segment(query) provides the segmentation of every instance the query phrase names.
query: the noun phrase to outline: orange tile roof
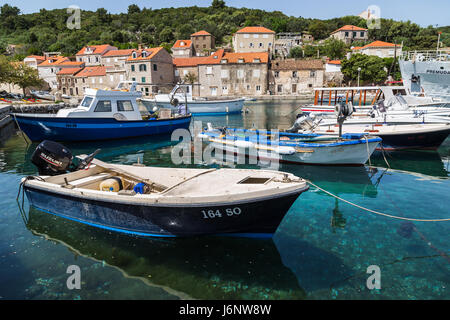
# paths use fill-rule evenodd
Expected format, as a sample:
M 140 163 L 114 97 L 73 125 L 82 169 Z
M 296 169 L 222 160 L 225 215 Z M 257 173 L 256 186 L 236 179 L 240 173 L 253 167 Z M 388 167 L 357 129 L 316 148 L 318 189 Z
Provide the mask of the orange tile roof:
M 86 46 L 81 49 L 76 55 L 86 55 L 85 51 L 87 47 L 95 49 L 92 51 L 94 52 L 89 54 L 100 54 L 104 52 L 110 46 L 109 44 L 105 44 L 103 45 L 98 45 Z
M 199 31 L 195 33 L 191 34 L 191 36 L 198 36 L 207 35 L 211 35 L 210 33 L 204 30 L 200 30 L 202 31 Z
M 267 28 L 263 27 L 245 27 L 235 32 L 238 33 L 275 33 L 275 31 L 273 31 Z
M 327 64 L 340 65 L 341 65 L 341 60 L 331 60 L 327 62 Z
M 45 56 L 31 55 L 26 57 L 27 58 L 33 58 L 37 60 L 44 60 L 46 59 Z
M 120 50 L 111 50 L 104 54 L 103 57 L 112 57 L 127 56 L 131 56 L 129 55 L 133 54 L 131 53 L 137 49 L 122 49 Z
M 69 58 L 60 56 L 54 56 L 48 58 L 38 65 L 39 67 L 48 66 L 53 66 L 61 64 L 61 63 L 70 61 Z
M 157 53 L 164 49 L 163 47 L 158 47 L 154 48 L 145 49 L 137 50 L 132 50 L 137 52 L 137 57 L 135 58 L 133 58 L 133 56 L 128 57 L 127 61 L 136 61 L 149 60 L 153 58 Z M 147 56 L 145 57 L 142 56 L 142 52 L 143 52 L 145 51 L 147 52 Z
M 86 67 L 75 76 L 78 77 L 88 77 L 101 76 L 105 76 L 106 74 L 106 68 L 103 66 L 95 66 L 91 67 Z
M 396 46 L 395 44 L 381 41 L 375 41 L 371 43 L 361 48 L 361 49 L 372 48 L 394 47 Z M 399 46 L 397 45 L 397 47 L 401 47 Z
M 367 29 L 351 25 L 346 25 L 338 29 L 331 33 L 333 34 L 340 31 L 367 31 Z
M 268 63 L 268 52 L 259 52 L 237 53 L 232 53 L 226 52 L 221 59 L 221 60 L 226 59 L 228 64 L 229 63 L 239 63 L 239 60 L 243 60 L 243 63 L 253 63 L 257 62 L 254 60 L 260 60 L 256 63 Z
M 192 41 L 190 40 L 177 40 L 173 46 L 172 48 L 187 48 L 191 46 L 192 45 Z
M 364 47 L 352 47 L 351 49 L 355 51 L 362 49 Z
M 77 73 L 83 69 L 81 68 L 64 68 L 60 70 L 57 74 L 58 75 L 73 75 Z
M 58 63 L 58 66 L 66 67 L 69 66 L 75 66 L 82 67 L 84 64 L 84 62 L 78 61 L 64 61 L 60 63 Z
M 181 67 L 198 66 L 199 64 L 203 64 L 209 60 L 209 57 L 192 57 L 188 58 L 173 58 L 173 64 L 177 67 Z

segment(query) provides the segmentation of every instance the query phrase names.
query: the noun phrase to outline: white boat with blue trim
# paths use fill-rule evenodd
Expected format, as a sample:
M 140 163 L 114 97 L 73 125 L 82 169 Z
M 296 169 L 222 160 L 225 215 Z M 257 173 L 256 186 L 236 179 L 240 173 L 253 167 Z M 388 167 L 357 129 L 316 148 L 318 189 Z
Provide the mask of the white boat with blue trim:
M 15 113 L 14 116 L 20 129 L 33 141 L 53 140 L 58 141 L 84 141 L 118 139 L 159 134 L 168 134 L 179 128 L 188 129 L 192 116 L 188 114 L 179 114 L 169 109 L 161 109 L 156 112 L 150 112 L 144 108 L 140 108 L 137 101 L 143 93 L 136 91 L 136 82 L 121 82 L 116 90 L 86 89 L 84 98 L 78 107 L 59 110 L 57 114 L 43 114 Z
M 168 108 L 175 108 L 175 110 L 183 110 L 183 107 L 187 105 L 187 112 L 197 116 L 206 115 L 217 115 L 238 114 L 242 112 L 243 107 L 245 100 L 244 98 L 234 99 L 217 99 L 195 98 L 192 95 L 192 85 L 177 84 L 169 94 L 156 94 L 154 100 L 144 99 L 142 101 L 148 101 L 155 104 L 157 107 Z M 173 107 L 175 103 L 176 107 Z

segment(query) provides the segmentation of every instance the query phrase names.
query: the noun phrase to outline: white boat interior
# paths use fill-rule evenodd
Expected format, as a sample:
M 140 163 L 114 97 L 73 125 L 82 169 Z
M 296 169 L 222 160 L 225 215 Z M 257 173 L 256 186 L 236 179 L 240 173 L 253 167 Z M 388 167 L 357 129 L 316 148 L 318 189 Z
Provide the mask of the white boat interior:
M 126 165 L 110 164 L 94 159 L 89 169 L 77 171 L 55 176 L 41 176 L 42 180 L 38 179 L 25 181 L 29 186 L 55 193 L 66 194 L 77 197 L 116 202 L 148 205 L 157 204 L 186 205 L 210 203 L 218 203 L 238 201 L 249 201 L 260 198 L 271 198 L 307 189 L 306 181 L 289 173 L 265 170 L 229 169 L 194 169 L 147 167 L 139 165 Z M 121 179 L 123 188 L 117 192 L 100 190 L 102 182 L 113 177 Z M 144 183 L 143 193 L 135 193 L 132 188 L 139 183 Z M 79 158 L 85 158 L 82 154 Z

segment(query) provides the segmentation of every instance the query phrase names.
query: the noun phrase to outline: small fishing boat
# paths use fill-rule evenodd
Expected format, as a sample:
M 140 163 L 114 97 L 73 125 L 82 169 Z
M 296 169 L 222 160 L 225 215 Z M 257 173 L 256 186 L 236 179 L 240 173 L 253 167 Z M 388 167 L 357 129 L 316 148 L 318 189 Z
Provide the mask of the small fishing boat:
M 237 99 L 206 99 L 194 98 L 192 95 L 192 86 L 178 84 L 180 85 L 175 86 L 170 94 L 156 94 L 154 100 L 142 99 L 142 100 L 154 103 L 157 107 L 168 108 L 180 108 L 176 105 L 187 105 L 188 112 L 195 116 L 208 115 L 223 115 L 241 113 L 242 111 L 245 99 L 241 98 Z M 178 93 L 179 90 L 184 91 L 184 93 Z M 176 101 L 174 106 L 174 101 Z
M 22 180 L 23 190 L 32 206 L 45 212 L 82 223 L 105 229 L 134 235 L 164 237 L 209 235 L 214 234 L 226 234 L 255 237 L 272 235 L 291 206 L 300 194 L 308 190 L 308 185 L 304 180 L 288 173 L 265 170 L 230 169 L 197 169 L 146 167 L 139 165 L 128 165 L 110 164 L 94 159 L 99 150 L 88 156 L 79 156 L 78 164 L 72 161 L 72 154 L 68 149 L 56 142 L 44 141 L 37 148 L 33 154 L 32 161 L 38 168 L 40 176 L 30 176 Z
M 390 151 L 412 149 L 437 150 L 446 139 L 450 133 L 450 123 L 442 124 L 437 123 L 397 124 L 386 123 L 374 124 L 346 124 L 342 128 L 343 134 L 363 134 L 374 135 L 383 139 L 380 147 Z M 313 131 L 317 134 L 330 135 L 338 135 L 338 130 L 337 126 L 331 126 L 319 126 Z
M 339 124 L 339 118 L 331 119 L 326 119 L 319 117 L 299 115 L 290 131 L 306 134 L 315 134 L 333 137 L 337 137 L 341 134 L 362 134 L 379 137 L 383 140 L 379 147 L 390 151 L 410 149 L 437 149 L 443 143 L 450 133 L 450 122 L 443 117 L 439 118 L 437 116 L 433 122 L 431 116 L 425 123 L 425 118 L 421 121 L 413 121 L 416 119 L 403 116 L 377 117 L 351 118 Z
M 333 116 L 336 106 L 339 102 L 352 103 L 355 110 L 354 116 L 363 116 L 372 111 L 373 107 L 383 102 L 386 111 L 392 114 L 413 114 L 414 112 L 431 113 L 445 113 L 449 114 L 450 101 L 446 101 L 426 96 L 419 96 L 408 94 L 405 87 L 399 86 L 381 86 L 377 87 L 357 87 L 315 88 L 315 94 L 314 103 L 310 105 L 301 106 L 301 112 L 324 116 L 329 115 Z
M 274 132 L 263 130 L 254 130 L 226 128 L 220 129 L 209 128 L 199 135 L 205 142 L 211 144 L 215 150 L 221 150 L 225 152 L 272 161 L 287 163 L 322 165 L 364 165 L 381 141 L 378 137 L 368 137 L 363 134 L 349 134 L 338 137 L 333 137 L 329 135 L 311 133 L 307 134 L 284 132 Z
M 20 129 L 33 141 L 51 140 L 60 141 L 84 141 L 117 139 L 170 133 L 179 128 L 188 129 L 192 115 L 178 114 L 170 110 L 161 109 L 154 114 L 146 110 L 140 110 L 137 100 L 141 97 L 142 93 L 136 90 L 136 82 L 121 82 L 116 90 L 86 89 L 84 98 L 78 107 L 59 110 L 56 114 L 45 114 L 17 113 L 13 114 Z M 129 89 L 125 89 L 126 84 L 131 84 Z
M 31 90 L 30 92 L 32 96 L 33 96 L 40 99 L 52 101 L 55 101 L 55 96 L 51 94 L 49 93 L 51 92 L 45 91 Z

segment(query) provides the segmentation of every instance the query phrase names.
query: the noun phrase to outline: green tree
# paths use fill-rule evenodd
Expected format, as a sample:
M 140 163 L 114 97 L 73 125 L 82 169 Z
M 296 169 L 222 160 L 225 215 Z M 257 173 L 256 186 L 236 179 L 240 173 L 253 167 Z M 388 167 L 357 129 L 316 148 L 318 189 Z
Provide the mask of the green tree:
M 11 83 L 15 84 L 22 88 L 24 96 L 26 95 L 26 89 L 30 87 L 40 87 L 44 85 L 44 81 L 40 78 L 36 69 L 30 67 L 23 63 L 16 63 L 13 67 L 12 74 L 10 79 Z
M 4 83 L 5 84 L 11 83 L 12 78 L 12 74 L 13 70 L 12 66 L 10 62 L 4 55 L 0 55 L 0 84 Z
M 357 80 L 358 76 L 358 68 L 361 68 L 360 75 L 360 79 L 361 83 L 376 83 L 380 84 L 385 82 L 387 78 L 386 63 L 383 59 L 376 56 L 371 56 L 360 54 L 353 54 L 349 60 L 343 60 L 341 66 L 341 71 L 344 75 L 346 82 Z
M 196 75 L 190 72 L 189 72 L 184 76 L 184 80 L 186 83 L 193 84 L 198 80 Z
M 333 38 L 334 39 L 327 39 L 323 47 L 323 53 L 331 59 L 340 59 L 344 58 L 346 51 L 347 48 L 344 42 Z
M 215 9 L 221 9 L 225 8 L 226 4 L 225 6 L 225 1 L 221 0 L 213 0 L 211 4 L 211 7 Z

